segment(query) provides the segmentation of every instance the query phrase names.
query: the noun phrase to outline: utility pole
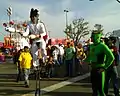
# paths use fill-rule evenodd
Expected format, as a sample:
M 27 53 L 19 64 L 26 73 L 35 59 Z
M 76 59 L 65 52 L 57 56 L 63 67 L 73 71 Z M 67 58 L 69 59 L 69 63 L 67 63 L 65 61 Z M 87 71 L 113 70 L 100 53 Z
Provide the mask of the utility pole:
M 66 29 L 68 26 L 68 14 L 66 13 L 70 12 L 68 10 L 64 10 L 65 14 L 65 18 L 66 24 Z M 69 36 L 65 37 L 68 38 L 68 37 Z
M 12 8 L 10 7 L 7 8 L 7 12 L 9 23 L 10 23 L 12 12 Z M 10 33 L 10 39 L 11 37 L 11 31 Z M 9 25 L 10 27 L 10 24 Z
M 66 26 L 67 28 L 68 24 L 68 14 L 66 13 L 70 12 L 68 10 L 64 10 L 65 14 Z

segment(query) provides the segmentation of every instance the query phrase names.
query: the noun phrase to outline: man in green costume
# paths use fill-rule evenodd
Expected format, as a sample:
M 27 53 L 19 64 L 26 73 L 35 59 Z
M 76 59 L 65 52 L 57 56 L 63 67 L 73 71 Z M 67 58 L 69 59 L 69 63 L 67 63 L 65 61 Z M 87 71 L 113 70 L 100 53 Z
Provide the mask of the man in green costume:
M 105 96 L 104 89 L 105 75 L 105 71 L 112 63 L 114 59 L 113 53 L 111 51 L 103 42 L 101 42 L 102 31 L 100 30 L 93 30 L 91 37 L 93 44 L 90 45 L 88 55 L 85 61 L 86 62 L 90 64 L 91 64 L 91 79 L 93 94 L 92 96 Z

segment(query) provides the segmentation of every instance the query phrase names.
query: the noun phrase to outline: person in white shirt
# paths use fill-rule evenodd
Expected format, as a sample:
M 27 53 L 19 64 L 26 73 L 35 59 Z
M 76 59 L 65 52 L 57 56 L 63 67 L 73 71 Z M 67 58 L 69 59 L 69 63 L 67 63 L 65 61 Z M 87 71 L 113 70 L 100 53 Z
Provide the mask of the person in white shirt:
M 60 45 L 59 43 L 59 47 L 58 47 L 60 51 L 59 52 L 59 53 L 61 56 L 64 55 L 64 49 L 61 43 Z
M 63 44 L 59 44 L 58 50 L 59 48 L 58 60 L 61 65 L 63 62 L 64 49 L 62 45 Z
M 43 58 L 46 58 L 47 54 L 46 49 L 46 43 L 43 37 L 46 35 L 46 32 L 44 24 L 40 22 L 37 21 L 39 21 L 38 17 L 39 17 L 38 11 L 39 10 L 35 9 L 32 8 L 30 13 L 30 17 L 31 21 L 28 25 L 26 30 L 27 31 L 23 33 L 23 36 L 28 36 L 32 39 L 30 39 L 31 43 L 30 41 L 31 45 L 31 52 L 33 56 L 33 64 L 34 66 L 38 66 L 39 65 L 38 54 L 38 46 L 35 44 L 39 42 L 39 49 L 40 47 L 43 51 L 43 56 L 44 54 Z
M 21 37 L 20 42 L 19 40 L 20 45 L 20 49 L 24 49 L 25 46 L 28 46 L 30 49 L 30 45 L 27 39 L 29 38 L 27 38 Z
M 58 56 L 59 50 L 57 49 L 55 49 L 52 54 L 53 55 L 53 59 L 57 64 L 58 62 L 57 63 L 58 60 Z
M 53 76 L 57 77 L 55 76 L 59 75 L 57 73 L 58 68 L 60 65 L 60 63 L 58 61 L 58 56 L 59 50 L 56 46 L 52 46 L 51 50 L 52 49 L 53 50 L 52 53 L 53 60 L 54 64 L 53 71 Z

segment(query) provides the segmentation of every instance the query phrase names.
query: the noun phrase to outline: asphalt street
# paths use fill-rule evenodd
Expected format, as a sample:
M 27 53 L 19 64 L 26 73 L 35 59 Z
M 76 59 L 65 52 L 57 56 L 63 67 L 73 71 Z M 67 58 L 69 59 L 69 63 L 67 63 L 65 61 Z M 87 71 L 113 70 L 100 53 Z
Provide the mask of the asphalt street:
M 24 82 L 22 81 L 17 83 L 16 81 L 15 83 L 17 70 L 16 67 L 17 66 L 13 64 L 8 62 L 9 63 L 4 63 L 0 64 L 0 96 L 23 96 L 24 94 L 28 94 L 35 91 L 35 85 L 36 81 L 34 80 L 32 76 L 31 75 L 30 84 L 30 88 L 25 88 L 24 86 Z M 91 96 L 92 92 L 91 87 L 90 79 L 89 77 L 83 80 L 78 81 L 74 83 L 70 84 L 66 86 L 64 86 L 51 92 L 46 93 L 41 96 Z M 54 84 L 55 84 L 65 81 L 63 80 L 67 80 L 69 78 L 65 78 L 61 76 L 61 78 L 53 78 L 49 79 L 47 78 L 43 78 L 41 81 L 41 88 L 45 88 Z M 110 89 L 110 94 L 114 93 L 113 92 L 112 85 Z M 86 73 L 87 73 L 88 68 L 84 66 L 84 70 L 86 70 L 85 74 Z M 63 71 L 59 72 L 57 73 L 59 73 L 63 72 L 62 74 L 63 74 L 64 68 L 60 69 Z M 118 66 L 118 71 L 120 74 L 120 72 L 119 68 L 120 69 Z M 31 96 L 35 96 L 33 95 L 28 95 Z

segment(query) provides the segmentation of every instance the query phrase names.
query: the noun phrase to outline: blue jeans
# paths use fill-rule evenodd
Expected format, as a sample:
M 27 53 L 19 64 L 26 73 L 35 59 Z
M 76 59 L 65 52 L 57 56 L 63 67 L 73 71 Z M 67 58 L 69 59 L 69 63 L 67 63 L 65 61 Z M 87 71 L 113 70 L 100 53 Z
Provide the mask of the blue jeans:
M 54 75 L 54 65 L 52 64 L 48 64 L 47 67 L 47 71 L 48 77 L 53 77 Z
M 66 72 L 67 70 L 66 74 L 67 72 L 66 76 L 68 76 L 72 77 L 73 75 L 73 59 L 69 60 L 67 60 L 65 61 L 66 67 Z
M 29 85 L 29 79 L 30 69 L 24 68 L 22 70 L 24 77 L 25 85 Z
M 83 69 L 81 64 L 80 63 L 81 60 L 77 58 L 74 60 L 76 60 L 75 63 L 75 70 L 77 71 L 75 71 L 78 75 L 83 73 Z
M 58 60 L 54 60 L 54 64 L 56 65 L 60 65 L 60 64 Z
M 63 59 L 61 55 L 58 56 L 58 61 L 60 65 L 63 64 Z
M 110 80 L 112 80 L 112 83 L 114 88 L 114 92 L 115 96 L 119 96 L 119 91 L 118 78 L 118 74 L 116 66 L 110 66 L 106 71 L 106 76 L 105 80 L 106 78 L 105 83 L 105 93 L 107 96 L 109 87 Z

